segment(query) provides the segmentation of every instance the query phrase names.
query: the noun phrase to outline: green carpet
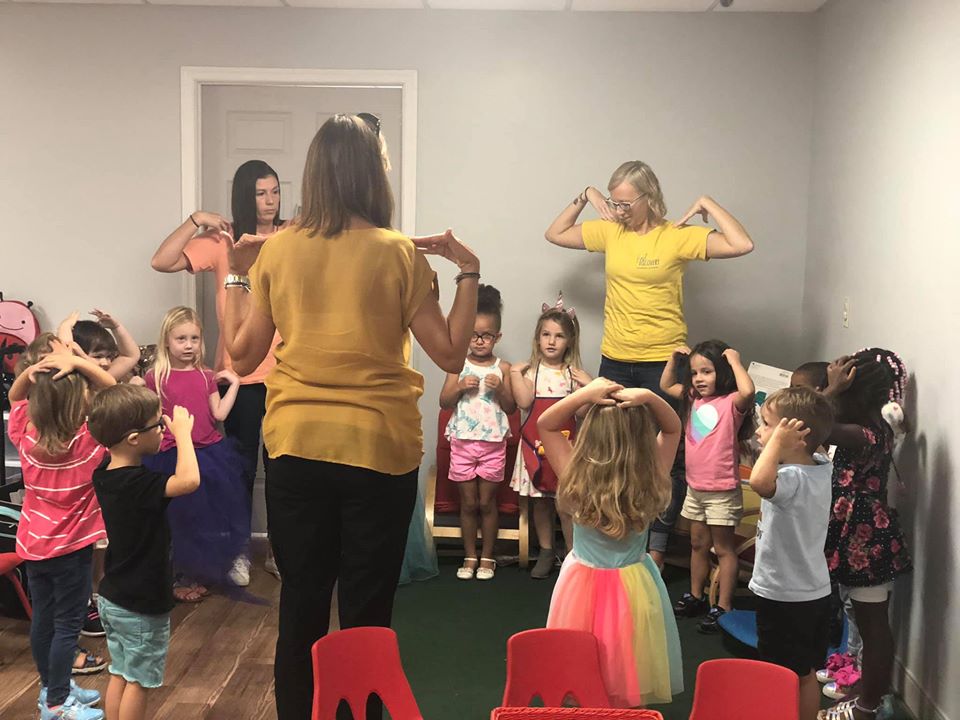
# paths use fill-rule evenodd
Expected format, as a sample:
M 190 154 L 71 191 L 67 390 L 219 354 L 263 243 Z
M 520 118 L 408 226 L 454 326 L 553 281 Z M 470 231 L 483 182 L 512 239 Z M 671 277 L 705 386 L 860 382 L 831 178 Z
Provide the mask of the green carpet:
M 425 720 L 487 720 L 493 708 L 499 706 L 505 683 L 506 641 L 515 632 L 544 626 L 555 576 L 551 580 L 535 581 L 516 566 L 500 568 L 491 582 L 461 581 L 454 578 L 458 560 L 442 558 L 439 578 L 402 587 L 397 592 L 393 625 L 398 634 L 404 667 Z M 691 708 L 696 670 L 702 661 L 714 658 L 743 656 L 746 651 L 720 636 L 708 636 L 697 633 L 695 619 L 680 619 L 679 627 L 684 663 L 685 692 L 675 697 L 672 704 L 652 706 L 668 720 L 687 720 Z M 679 597 L 687 587 L 688 577 L 685 570 L 668 566 L 664 576 L 671 598 Z M 911 715 L 899 707 L 890 720 L 908 720 Z

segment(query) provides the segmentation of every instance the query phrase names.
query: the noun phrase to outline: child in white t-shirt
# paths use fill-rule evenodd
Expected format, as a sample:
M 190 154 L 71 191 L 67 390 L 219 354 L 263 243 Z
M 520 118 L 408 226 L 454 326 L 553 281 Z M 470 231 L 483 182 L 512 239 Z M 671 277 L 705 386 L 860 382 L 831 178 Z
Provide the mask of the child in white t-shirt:
M 828 398 L 807 388 L 795 387 L 777 391 L 767 398 L 761 410 L 763 423 L 756 433 L 763 450 L 752 471 L 750 485 L 761 497 L 761 523 L 758 528 L 755 563 L 750 588 L 758 597 L 757 614 L 758 648 L 760 659 L 787 667 L 798 674 L 800 681 L 800 720 L 815 720 L 819 706 L 819 688 L 815 671 L 823 665 L 828 646 L 831 605 L 830 575 L 823 550 L 831 508 L 832 462 L 815 451 L 828 437 L 834 423 L 834 410 Z

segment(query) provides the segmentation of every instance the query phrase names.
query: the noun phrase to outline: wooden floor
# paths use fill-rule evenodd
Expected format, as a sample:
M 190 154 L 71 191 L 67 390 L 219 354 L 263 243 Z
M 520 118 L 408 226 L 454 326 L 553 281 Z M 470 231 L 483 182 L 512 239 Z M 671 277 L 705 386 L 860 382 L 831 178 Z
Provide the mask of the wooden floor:
M 265 600 L 265 604 L 253 604 L 212 596 L 197 605 L 177 605 L 172 615 L 172 632 L 163 688 L 151 691 L 147 717 L 157 720 L 191 720 L 198 718 L 232 720 L 263 720 L 276 718 L 273 693 L 273 660 L 277 629 L 276 606 L 278 602 L 280 583 L 262 569 L 265 546 L 261 541 L 255 548 L 249 593 Z M 29 622 L 0 617 L 0 717 L 4 720 L 34 720 L 37 716 L 38 678 L 29 645 Z M 73 677 L 83 686 L 105 691 L 109 676 L 105 671 L 96 675 Z M 105 639 L 81 637 L 81 645 L 106 656 Z

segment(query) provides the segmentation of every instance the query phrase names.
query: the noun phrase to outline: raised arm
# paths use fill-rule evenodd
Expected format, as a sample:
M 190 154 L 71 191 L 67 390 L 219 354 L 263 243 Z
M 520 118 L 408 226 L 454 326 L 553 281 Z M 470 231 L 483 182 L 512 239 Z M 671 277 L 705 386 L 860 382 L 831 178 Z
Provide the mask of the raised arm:
M 581 407 L 597 404 L 614 406 L 617 402 L 610 396 L 615 392 L 623 390 L 623 386 L 603 378 L 598 378 L 586 386 L 577 390 L 549 407 L 538 419 L 537 426 L 545 453 L 553 469 L 559 474 L 565 470 L 572 456 L 572 444 L 568 438 L 564 436 L 563 431 L 568 422 Z
M 118 356 L 112 361 L 108 371 L 116 380 L 120 380 L 135 368 L 140 359 L 140 351 L 139 347 L 131 335 L 123 325 L 109 314 L 95 308 L 91 313 L 95 316 L 100 324 L 112 332 L 117 342 Z
M 731 348 L 727 348 L 723 353 L 733 371 L 737 386 L 737 395 L 734 404 L 741 413 L 745 413 L 752 409 L 754 404 L 755 392 L 755 386 L 747 371 L 743 366 L 739 352 Z
M 659 468 L 668 473 L 673 464 L 677 449 L 682 436 L 682 425 L 677 414 L 665 400 L 651 390 L 640 388 L 626 388 L 614 393 L 612 397 L 617 401 L 618 406 L 625 408 L 645 405 L 651 413 L 660 430 L 656 439 Z
M 822 393 L 836 402 L 842 402 L 838 399 L 850 389 L 856 377 L 857 369 L 855 363 L 855 359 L 849 356 L 842 356 L 829 364 L 827 370 L 827 386 Z M 870 444 L 862 426 L 858 424 L 835 422 L 826 442 L 829 445 L 851 448 L 863 448 Z
M 571 249 L 585 249 L 581 225 L 576 222 L 581 213 L 588 203 L 594 206 L 601 218 L 607 220 L 615 220 L 613 213 L 607 206 L 603 194 L 594 187 L 588 187 L 563 209 L 546 230 L 545 236 L 548 241 L 558 246 Z
M 681 346 L 674 350 L 666 364 L 660 380 L 660 387 L 663 392 L 669 396 L 678 400 L 682 397 L 683 391 L 683 386 L 679 379 L 678 370 L 681 362 L 689 356 L 690 350 L 687 346 Z
M 29 394 L 30 387 L 34 384 L 36 373 L 55 372 L 52 379 L 57 380 L 72 372 L 77 372 L 83 375 L 89 382 L 92 389 L 97 390 L 116 384 L 115 378 L 88 359 L 79 357 L 68 352 L 54 352 L 46 355 L 37 363 L 24 370 L 15 380 L 8 393 L 9 401 L 14 402 L 27 399 Z
M 462 369 L 473 330 L 476 313 L 480 265 L 478 258 L 469 247 L 460 242 L 449 229 L 444 234 L 411 239 L 421 252 L 444 257 L 457 265 L 460 272 L 453 304 L 448 315 L 444 317 L 437 296 L 432 293 L 426 297 L 412 319 L 410 328 L 420 345 L 435 364 L 446 372 L 459 374 Z
M 805 427 L 804 423 L 797 419 L 782 418 L 769 437 L 752 469 L 749 483 L 752 489 L 761 497 L 767 499 L 774 497 L 777 487 L 776 482 L 780 459 L 786 452 L 805 448 L 805 437 L 810 433 L 810 429 Z
M 754 243 L 742 224 L 731 214 L 711 197 L 707 196 L 702 196 L 691 206 L 685 214 L 675 225 L 682 226 L 693 216 L 699 214 L 706 223 L 711 215 L 719 227 L 719 231 L 712 231 L 707 238 L 707 257 L 711 259 L 722 259 L 739 257 L 750 253 L 754 248 Z
M 243 235 L 237 242 L 229 241 L 227 245 L 229 269 L 234 278 L 227 277 L 225 284 L 224 319 L 221 328 L 225 348 L 235 372 L 242 376 L 247 375 L 254 371 L 267 355 L 276 332 L 276 327 L 272 316 L 251 300 L 248 272 L 256 260 L 266 238 L 259 236 Z
M 222 422 L 227 418 L 235 403 L 240 383 L 240 379 L 235 373 L 228 370 L 223 370 L 216 374 L 215 378 L 217 381 L 224 380 L 228 382 L 229 386 L 225 394 L 221 397 L 218 391 L 209 395 L 209 402 L 212 413 L 216 420 Z
M 184 250 L 188 242 L 200 231 L 205 229 L 232 233 L 232 228 L 229 222 L 219 214 L 201 211 L 197 211 L 191 215 L 179 226 L 165 238 L 154 254 L 151 260 L 151 267 L 156 271 L 168 273 L 189 269 L 190 264 Z
M 191 493 L 198 489 L 201 479 L 195 450 L 192 439 L 192 430 L 194 419 L 185 408 L 176 405 L 173 410 L 173 418 L 164 416 L 163 420 L 173 436 L 177 446 L 177 460 L 174 474 L 167 481 L 165 492 L 166 497 L 175 497 Z

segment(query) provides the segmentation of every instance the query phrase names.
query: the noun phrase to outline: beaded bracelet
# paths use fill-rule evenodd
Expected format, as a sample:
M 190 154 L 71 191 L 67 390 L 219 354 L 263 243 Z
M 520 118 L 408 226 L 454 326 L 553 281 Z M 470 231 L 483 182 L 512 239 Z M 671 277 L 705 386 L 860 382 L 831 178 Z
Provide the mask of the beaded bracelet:
M 458 283 L 464 279 L 471 278 L 475 278 L 479 280 L 481 276 L 479 272 L 460 272 L 455 278 L 455 282 Z

